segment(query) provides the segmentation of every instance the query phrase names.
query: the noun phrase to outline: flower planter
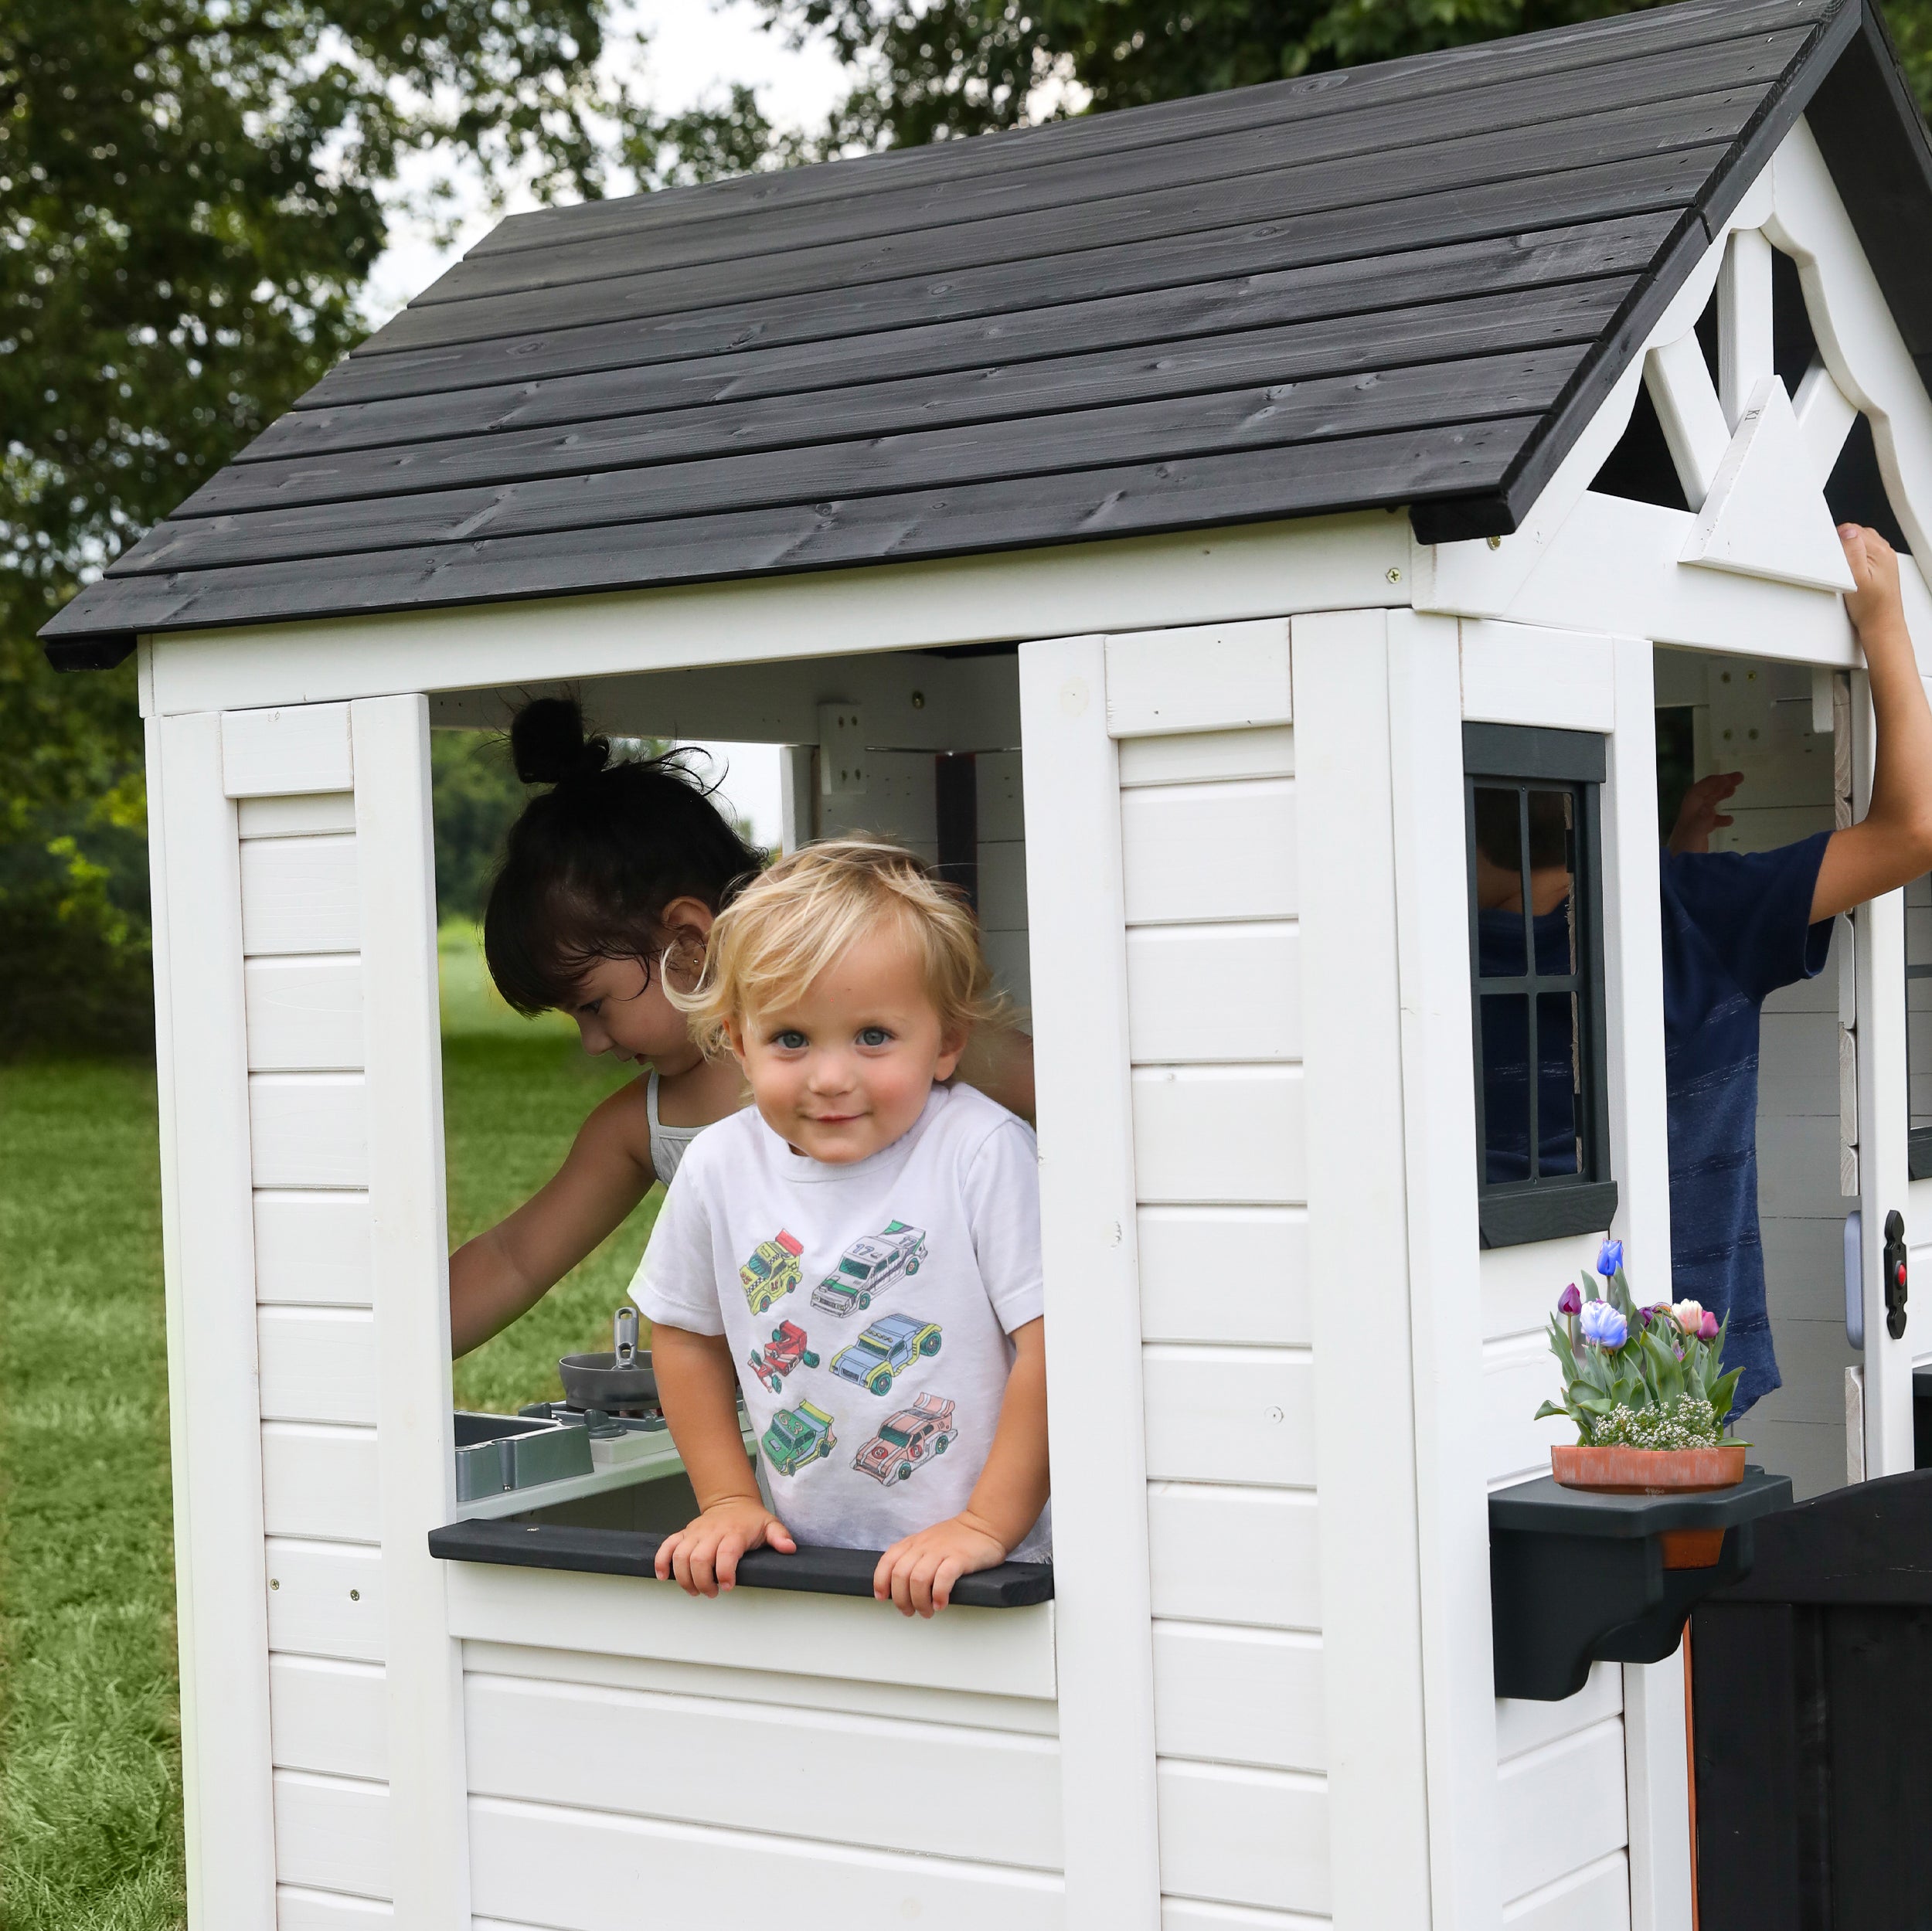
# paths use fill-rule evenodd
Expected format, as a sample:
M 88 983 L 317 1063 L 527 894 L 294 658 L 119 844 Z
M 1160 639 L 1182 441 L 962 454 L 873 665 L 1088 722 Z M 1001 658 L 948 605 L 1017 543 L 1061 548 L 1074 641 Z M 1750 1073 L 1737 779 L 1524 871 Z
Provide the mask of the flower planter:
M 1551 1447 L 1553 1476 L 1562 1487 L 1603 1493 L 1655 1495 L 1707 1492 L 1734 1487 L 1743 1481 L 1746 1448 L 1743 1443 L 1726 1443 L 1714 1447 L 1661 1450 L 1617 1446 L 1562 1445 Z M 1723 1530 L 1680 1529 L 1664 1532 L 1660 1538 L 1665 1569 L 1677 1570 L 1714 1568 L 1723 1554 Z

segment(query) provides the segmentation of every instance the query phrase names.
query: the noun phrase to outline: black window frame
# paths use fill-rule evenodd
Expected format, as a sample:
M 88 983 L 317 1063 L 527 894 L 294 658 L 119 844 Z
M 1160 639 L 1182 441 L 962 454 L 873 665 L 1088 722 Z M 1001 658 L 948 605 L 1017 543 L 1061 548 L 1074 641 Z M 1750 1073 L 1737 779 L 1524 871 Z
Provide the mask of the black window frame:
M 1479 1229 L 1485 1248 L 1519 1245 L 1607 1229 L 1619 1198 L 1611 1164 L 1602 880 L 1601 792 L 1607 773 L 1607 740 L 1597 733 L 1550 728 L 1467 722 L 1463 727 L 1463 760 Z M 1478 789 L 1567 790 L 1576 804 L 1572 896 L 1578 938 L 1578 970 L 1556 986 L 1537 972 L 1533 936 L 1526 946 L 1525 976 L 1486 980 L 1482 976 L 1476 886 L 1475 794 Z M 1529 1002 L 1530 1147 L 1536 1148 L 1537 997 L 1539 991 L 1576 991 L 1578 1057 L 1584 1086 L 1579 1126 L 1582 1170 L 1578 1174 L 1496 1183 L 1488 1180 L 1481 1001 L 1485 991 L 1499 993 L 1519 988 Z M 1526 916 L 1529 856 L 1526 840 L 1522 856 Z

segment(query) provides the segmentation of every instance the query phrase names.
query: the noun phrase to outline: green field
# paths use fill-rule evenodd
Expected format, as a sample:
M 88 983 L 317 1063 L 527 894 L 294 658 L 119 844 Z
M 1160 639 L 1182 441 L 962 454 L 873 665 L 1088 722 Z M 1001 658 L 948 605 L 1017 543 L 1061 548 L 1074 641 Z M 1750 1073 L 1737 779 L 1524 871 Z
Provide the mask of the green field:
M 141 1066 L 69 1062 L 0 1067 L 0 1925 L 8 1931 L 154 1931 L 184 1922 L 165 1376 L 154 1074 Z M 451 1238 L 461 1241 L 512 1207 L 555 1167 L 583 1114 L 623 1078 L 624 1069 L 587 1060 L 564 1022 L 524 1023 L 494 1001 L 467 933 L 444 933 L 445 1103 Z M 557 1354 L 608 1345 L 609 1318 L 633 1271 L 655 1207 L 655 1198 L 522 1323 L 456 1366 L 458 1403 L 502 1409 L 555 1394 Z

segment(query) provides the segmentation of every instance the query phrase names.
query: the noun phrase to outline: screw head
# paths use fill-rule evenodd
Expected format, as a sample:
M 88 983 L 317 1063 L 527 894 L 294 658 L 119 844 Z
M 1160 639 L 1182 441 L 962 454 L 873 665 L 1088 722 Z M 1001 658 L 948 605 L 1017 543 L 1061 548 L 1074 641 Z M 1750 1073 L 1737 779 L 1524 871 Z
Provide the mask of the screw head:
M 915 709 L 923 709 L 926 701 L 923 692 L 915 691 L 911 693 L 910 700 L 911 707 Z
M 270 1578 L 269 1583 L 269 1586 L 272 1592 L 279 1590 L 279 1579 Z
M 1399 567 L 1391 566 L 1386 571 L 1386 580 L 1392 584 L 1398 583 L 1402 579 L 1402 571 Z
M 360 1598 L 359 1589 L 352 1589 L 349 1593 L 350 1600 L 354 1601 L 359 1601 Z
M 1492 535 L 1486 539 L 1488 546 L 1492 550 L 1498 550 L 1502 546 L 1502 538 L 1497 535 Z

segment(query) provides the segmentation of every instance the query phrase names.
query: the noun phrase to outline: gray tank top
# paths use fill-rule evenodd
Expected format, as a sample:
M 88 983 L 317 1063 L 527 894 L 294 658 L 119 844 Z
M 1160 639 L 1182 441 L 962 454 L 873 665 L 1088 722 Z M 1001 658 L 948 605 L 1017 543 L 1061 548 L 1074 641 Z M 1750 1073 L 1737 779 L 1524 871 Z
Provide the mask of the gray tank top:
M 661 1120 L 658 1109 L 659 1074 L 653 1069 L 647 1077 L 647 1110 L 651 1163 L 657 1181 L 668 1187 L 687 1148 L 697 1134 L 704 1130 L 701 1125 L 667 1125 Z

